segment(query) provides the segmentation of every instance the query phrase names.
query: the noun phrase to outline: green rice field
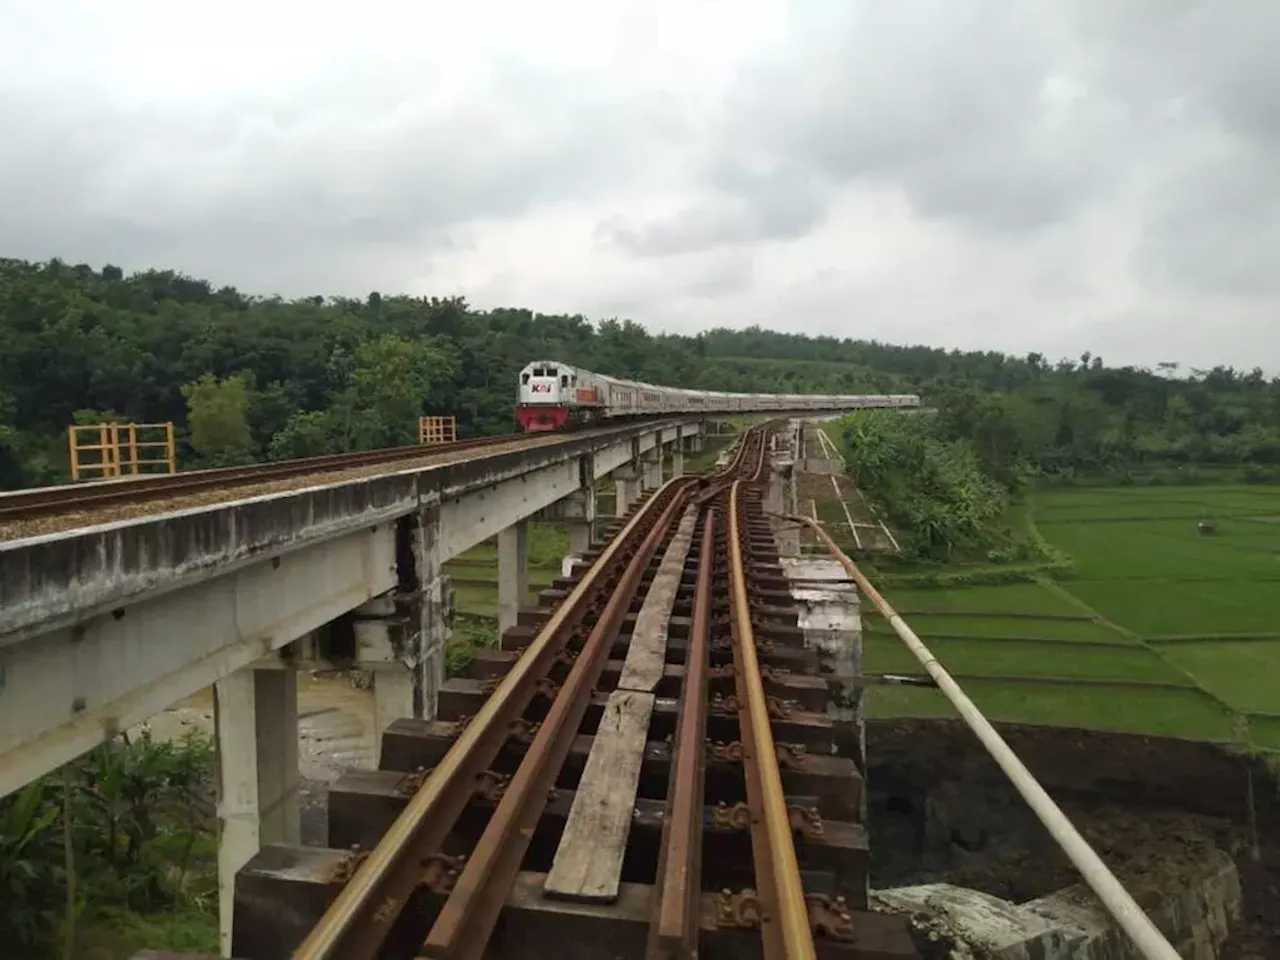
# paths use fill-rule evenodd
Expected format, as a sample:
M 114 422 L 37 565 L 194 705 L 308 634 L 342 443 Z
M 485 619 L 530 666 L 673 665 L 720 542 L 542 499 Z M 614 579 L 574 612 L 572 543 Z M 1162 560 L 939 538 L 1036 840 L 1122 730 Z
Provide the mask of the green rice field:
M 1280 751 L 1280 488 L 1273 486 L 1215 486 L 1211 487 L 1133 487 L 1054 491 L 1035 495 L 1022 517 L 1074 561 L 1075 579 L 1004 585 L 885 591 L 886 596 L 992 719 L 1240 742 L 1258 749 Z M 868 672 L 921 673 L 919 664 L 878 616 L 864 612 L 864 669 Z M 875 686 L 868 691 L 868 711 L 871 716 L 950 715 L 950 706 L 937 690 Z M 1199 532 L 1200 520 L 1216 520 L 1216 533 Z

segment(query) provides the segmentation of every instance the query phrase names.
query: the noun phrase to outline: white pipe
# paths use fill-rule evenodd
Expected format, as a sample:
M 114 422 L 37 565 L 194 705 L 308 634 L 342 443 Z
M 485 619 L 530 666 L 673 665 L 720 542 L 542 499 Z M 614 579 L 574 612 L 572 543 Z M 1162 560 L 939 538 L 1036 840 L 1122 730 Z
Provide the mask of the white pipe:
M 1181 960 L 1179 955 L 1007 744 L 921 640 L 876 590 L 848 556 L 843 553 L 820 525 L 802 516 L 787 518 L 808 524 L 824 542 L 831 554 L 837 558 L 934 680 L 1056 841 L 1112 916 L 1128 935 L 1146 960 Z

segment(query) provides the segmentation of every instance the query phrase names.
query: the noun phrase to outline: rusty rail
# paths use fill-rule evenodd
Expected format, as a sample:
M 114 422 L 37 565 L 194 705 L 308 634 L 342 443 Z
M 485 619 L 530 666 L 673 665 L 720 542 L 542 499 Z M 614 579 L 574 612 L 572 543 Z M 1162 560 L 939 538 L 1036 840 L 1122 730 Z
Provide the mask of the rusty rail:
M 643 575 L 662 543 L 673 533 L 680 516 L 701 484 L 697 477 L 681 477 L 664 484 L 646 507 L 662 499 L 664 508 L 632 556 L 533 741 L 423 944 L 424 957 L 480 960 L 513 883 L 539 817 L 580 726 L 587 704 Z M 729 464 L 713 476 L 720 482 L 742 470 L 754 452 L 757 458 L 751 475 L 758 477 L 765 466 L 765 428 L 746 433 Z M 688 794 L 681 801 L 697 811 L 676 809 L 676 816 L 702 816 L 701 791 L 696 795 Z
M 185 471 L 169 474 L 137 476 L 0 492 L 0 523 L 40 518 L 69 511 L 81 512 L 152 500 L 159 500 L 206 491 L 253 485 L 314 474 L 318 475 L 385 463 L 390 471 L 398 461 L 410 463 L 503 444 L 520 443 L 533 447 L 578 439 L 585 434 L 606 434 L 623 428 L 616 426 L 604 426 L 585 431 L 557 434 L 514 434 L 473 438 L 429 445 L 413 445 L 236 466 Z
M 293 955 L 296 960 L 373 960 L 411 897 L 423 880 L 448 897 L 421 946 L 425 957 L 478 958 L 483 954 L 553 785 L 566 758 L 612 646 L 651 559 L 674 530 L 678 518 L 691 502 L 703 506 L 736 490 L 735 475 L 758 479 L 767 467 L 767 426 L 745 432 L 728 464 L 707 477 L 688 476 L 670 480 L 641 505 L 557 609 L 418 788 L 412 799 Z M 544 691 L 539 684 L 566 650 L 577 653 L 564 684 L 549 693 L 553 700 L 476 847 L 460 868 L 426 878 L 425 864 L 435 862 L 475 789 L 533 698 Z M 702 720 L 687 726 L 698 748 L 681 747 L 679 798 L 675 816 L 689 832 L 682 859 L 697 858 L 702 810 L 700 730 L 705 728 L 709 601 L 701 605 L 703 675 L 684 686 L 702 703 L 689 706 Z M 696 860 L 671 891 L 684 915 L 669 928 L 696 948 L 700 885 Z M 703 565 L 710 595 L 710 567 L 714 560 L 714 518 L 704 520 Z
M 757 892 L 760 903 L 760 926 L 765 960 L 814 960 L 816 953 L 777 757 L 777 751 L 770 724 L 768 706 L 757 657 L 743 553 L 745 487 L 739 480 L 731 488 L 728 516 L 729 572 L 733 652 L 748 805 L 753 814 L 750 825 Z
M 424 956 L 478 960 L 482 956 L 525 853 L 548 796 L 572 744 L 599 676 L 643 575 L 661 544 L 672 534 L 697 479 L 678 477 L 667 482 L 654 496 L 666 505 L 630 560 L 604 610 L 584 644 L 547 715 L 427 937 L 423 949 Z
M 438 852 L 471 797 L 476 778 L 482 775 L 507 739 L 511 724 L 520 718 L 535 693 L 536 683 L 549 672 L 552 662 L 584 620 L 588 623 L 606 600 L 610 576 L 644 536 L 669 499 L 670 483 L 639 508 L 545 625 L 423 783 L 413 798 L 294 954 L 295 960 L 341 957 L 345 960 L 372 960 L 413 891 L 423 879 L 422 860 Z
M 426 447 L 418 445 L 263 463 L 244 466 L 215 468 L 37 488 L 0 494 L 0 521 L 36 518 L 72 509 L 77 511 L 234 486 L 247 485 L 314 473 L 319 474 L 375 464 L 432 457 L 519 440 L 521 436 L 495 436 L 463 440 Z
M 704 520 L 686 661 L 686 672 L 681 691 L 674 763 L 668 795 L 670 815 L 664 819 L 658 871 L 657 904 L 648 944 L 648 956 L 655 959 L 692 960 L 697 956 L 705 768 L 704 742 L 706 729 L 712 593 L 712 574 L 719 545 L 716 541 L 717 511 L 711 507 Z

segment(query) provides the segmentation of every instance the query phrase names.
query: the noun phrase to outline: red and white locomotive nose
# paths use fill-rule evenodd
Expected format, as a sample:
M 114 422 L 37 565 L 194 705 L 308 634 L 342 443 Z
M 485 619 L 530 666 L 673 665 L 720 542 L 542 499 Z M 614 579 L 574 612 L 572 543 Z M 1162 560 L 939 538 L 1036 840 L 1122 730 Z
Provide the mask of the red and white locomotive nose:
M 555 363 L 535 362 L 527 366 L 520 374 L 519 396 L 516 413 L 518 422 L 526 432 L 536 432 L 549 431 L 564 428 L 569 418 L 569 410 L 567 384 L 572 372 Z

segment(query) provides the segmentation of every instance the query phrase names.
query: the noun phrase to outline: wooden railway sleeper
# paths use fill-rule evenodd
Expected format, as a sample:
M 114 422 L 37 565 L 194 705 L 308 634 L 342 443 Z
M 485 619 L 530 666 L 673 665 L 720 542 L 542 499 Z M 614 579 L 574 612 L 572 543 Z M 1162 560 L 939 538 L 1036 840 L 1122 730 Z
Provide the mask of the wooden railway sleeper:
M 508 727 L 509 739 L 526 746 L 533 742 L 541 726 L 541 722 L 531 721 L 522 718 L 514 721 Z
M 733 649 L 732 637 L 727 633 L 714 638 L 711 643 L 711 647 L 714 652 L 727 652 Z M 777 649 L 777 644 L 771 638 L 756 637 L 754 647 L 761 652 L 770 653 Z
M 741 801 L 731 805 L 722 802 L 718 803 L 713 813 L 713 824 L 720 829 L 745 830 L 750 827 L 753 815 L 748 804 Z M 826 833 L 820 812 L 815 807 L 806 807 L 795 804 L 788 804 L 788 815 L 793 827 L 805 837 L 815 839 L 823 837 Z
M 423 874 L 422 885 L 436 894 L 446 895 L 452 891 L 466 863 L 466 855 L 451 856 L 439 853 L 427 856 L 423 863 Z
M 540 678 L 535 686 L 535 695 L 541 695 L 549 701 L 554 702 L 562 687 L 549 677 L 545 676 Z
M 368 852 L 354 846 L 334 867 L 327 878 L 334 884 L 344 884 L 348 882 L 363 861 L 368 856 Z
M 775 749 L 780 766 L 784 769 L 798 771 L 806 768 L 808 754 L 804 744 L 782 742 L 775 742 Z M 724 762 L 741 763 L 743 755 L 743 743 L 738 740 L 728 742 L 722 741 L 714 741 L 709 738 L 704 742 L 709 758 Z
M 852 941 L 855 933 L 852 921 L 852 915 L 845 898 L 839 896 L 832 898 L 822 894 L 809 893 L 805 897 L 811 929 L 818 935 L 841 941 Z
M 855 935 L 851 912 L 843 896 L 832 898 L 822 894 L 805 894 L 805 901 L 810 929 L 816 934 L 838 941 L 852 941 Z M 768 920 L 755 889 L 747 888 L 737 892 L 725 888 L 718 894 L 716 903 L 715 924 L 722 929 L 755 930 L 763 920 Z
M 473 790 L 474 794 L 495 802 L 500 799 L 510 777 L 491 770 L 484 770 L 476 775 Z M 431 772 L 433 768 L 420 767 L 403 775 L 395 787 L 395 791 L 399 796 L 406 797 L 414 795 Z
M 799 705 L 798 701 L 769 696 L 766 701 L 769 716 L 773 719 L 785 720 L 791 719 Z M 735 716 L 742 708 L 736 695 L 732 694 L 724 695 L 718 693 L 711 696 L 710 707 L 712 711 L 725 716 Z M 766 679 L 763 668 L 760 672 L 762 679 Z M 737 675 L 731 672 L 730 676 Z

